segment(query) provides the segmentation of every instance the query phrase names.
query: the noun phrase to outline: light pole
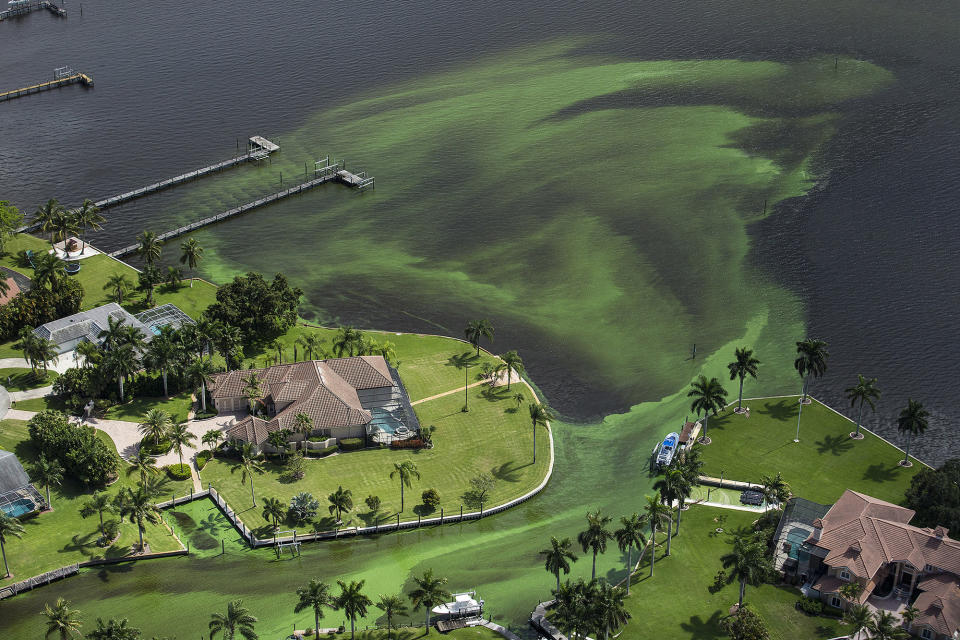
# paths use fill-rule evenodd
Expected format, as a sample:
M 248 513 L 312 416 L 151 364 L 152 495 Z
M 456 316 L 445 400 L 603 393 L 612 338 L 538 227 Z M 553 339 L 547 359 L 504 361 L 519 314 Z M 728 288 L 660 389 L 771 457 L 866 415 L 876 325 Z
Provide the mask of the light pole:
M 801 396 L 799 401 L 799 405 L 798 418 L 796 436 L 794 440 L 795 444 L 800 442 L 799 437 L 800 424 L 800 420 L 802 413 L 803 400 Z

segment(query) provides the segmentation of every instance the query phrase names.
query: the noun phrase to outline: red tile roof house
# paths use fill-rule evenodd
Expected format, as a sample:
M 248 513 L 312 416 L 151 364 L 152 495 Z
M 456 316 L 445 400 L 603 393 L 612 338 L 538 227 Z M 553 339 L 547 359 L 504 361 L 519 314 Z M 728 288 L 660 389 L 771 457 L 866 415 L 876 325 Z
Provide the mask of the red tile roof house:
M 813 577 L 812 588 L 824 602 L 837 608 L 846 605 L 838 594 L 841 585 L 855 580 L 865 587 L 858 602 L 863 603 L 872 597 L 870 604 L 902 610 L 909 602 L 921 612 L 910 628 L 912 635 L 931 640 L 943 640 L 960 636 L 960 542 L 950 538 L 945 527 L 921 528 L 909 524 L 914 511 L 848 489 L 823 517 L 813 521 L 813 534 L 805 541 L 804 550 L 809 552 L 809 565 L 798 570 Z
M 348 358 L 301 362 L 274 366 L 263 369 L 237 370 L 213 375 L 210 393 L 218 412 L 242 412 L 249 413 L 226 431 L 228 439 L 254 444 L 255 450 L 275 451 L 267 442 L 269 433 L 283 429 L 295 430 L 296 416 L 302 412 L 311 417 L 313 426 L 312 436 L 340 440 L 347 438 L 385 438 L 389 441 L 396 431 L 412 435 L 420 429 L 399 377 L 382 356 L 357 356 Z M 262 395 L 259 399 L 266 411 L 267 419 L 249 415 L 250 399 L 246 394 L 247 381 L 252 374 L 259 376 Z M 302 440 L 304 436 L 294 433 L 289 441 Z

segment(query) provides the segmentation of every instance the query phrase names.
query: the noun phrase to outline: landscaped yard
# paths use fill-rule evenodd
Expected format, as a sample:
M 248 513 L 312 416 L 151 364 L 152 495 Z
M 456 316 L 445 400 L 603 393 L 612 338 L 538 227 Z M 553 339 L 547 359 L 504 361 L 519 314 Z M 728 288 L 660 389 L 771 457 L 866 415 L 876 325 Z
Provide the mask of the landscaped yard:
M 381 522 L 395 518 L 400 506 L 399 480 L 388 477 L 395 462 L 414 461 L 421 475 L 405 493 L 405 509 L 401 518 L 417 520 L 417 511 L 422 512 L 421 493 L 428 488 L 438 489 L 446 515 L 458 513 L 471 479 L 480 472 L 489 473 L 497 479 L 496 486 L 485 499 L 485 506 L 489 507 L 525 493 L 537 485 L 545 475 L 549 461 L 549 439 L 545 429 L 539 428 L 537 434 L 537 465 L 532 465 L 532 431 L 525 405 L 518 410 L 510 396 L 521 390 L 529 401 L 532 397 L 525 387 L 516 384 L 508 395 L 505 391 L 498 400 L 477 388 L 470 389 L 470 412 L 462 413 L 463 395 L 458 393 L 423 403 L 416 407 L 422 426 L 435 425 L 434 449 L 417 451 L 384 449 L 349 452 L 326 458 L 306 461 L 306 478 L 290 483 L 281 479 L 282 465 L 271 460 L 265 466 L 268 472 L 254 477 L 258 506 L 266 496 L 279 498 L 286 505 L 297 492 L 308 491 L 322 502 L 318 521 L 323 529 L 333 528 L 333 519 L 327 516 L 327 496 L 341 485 L 353 493 L 354 511 L 344 516 L 345 526 L 373 523 L 364 500 L 371 493 L 382 498 Z M 230 471 L 234 461 L 215 459 L 210 461 L 201 473 L 203 483 L 211 482 L 250 527 L 258 529 L 266 525 L 259 509 L 252 509 L 249 485 L 241 485 L 239 473 Z
M 793 494 L 822 504 L 831 504 L 848 488 L 894 503 L 901 503 L 912 478 L 922 467 L 915 460 L 912 469 L 898 466 L 904 453 L 872 434 L 864 431 L 864 440 L 852 440 L 848 435 L 856 425 L 816 401 L 803 407 L 800 428 L 800 443 L 793 442 L 796 433 L 798 402 L 796 397 L 749 401 L 750 418 L 734 414 L 732 406 L 717 417 L 710 418 L 707 430 L 713 444 L 701 447 L 705 464 L 703 473 L 718 478 L 722 470 L 726 479 L 759 482 L 762 476 L 781 472 L 785 481 L 790 484 Z
M 22 519 L 25 530 L 22 539 L 11 539 L 6 542 L 6 552 L 14 578 L 7 580 L 0 579 L 0 585 L 21 580 L 46 571 L 98 557 L 119 557 L 129 553 L 131 545 L 139 541 L 136 526 L 125 520 L 118 540 L 110 547 L 105 549 L 96 545 L 98 518 L 94 516 L 84 519 L 78 514 L 81 506 L 93 493 L 69 479 L 65 479 L 63 486 L 50 489 L 53 511 Z M 29 440 L 26 421 L 4 420 L 0 422 L 0 447 L 14 452 L 27 470 L 35 459 L 34 450 Z M 176 540 L 163 525 L 147 524 L 145 538 L 152 551 L 168 551 L 180 548 Z M 134 486 L 139 479 L 137 475 L 128 475 L 123 469 L 117 481 L 106 489 L 111 496 L 126 486 Z M 189 493 L 190 481 L 168 482 L 165 493 Z M 113 446 L 112 440 L 104 433 L 98 431 L 98 436 Z M 42 487 L 37 487 L 41 493 L 46 493 Z
M 681 532 L 673 539 L 671 557 L 659 557 L 665 550 L 659 549 L 653 579 L 649 578 L 649 565 L 646 561 L 634 577 L 627 605 L 632 617 L 621 636 L 621 640 L 656 638 L 694 638 L 698 640 L 722 639 L 727 637 L 718 624 L 738 598 L 738 584 L 729 584 L 714 594 L 709 591 L 716 575 L 722 567 L 720 558 L 730 550 L 731 533 L 751 525 L 757 514 L 693 505 L 682 517 Z M 795 589 L 766 584 L 758 588 L 747 586 L 745 602 L 765 620 L 771 640 L 782 640 L 834 638 L 847 632 L 836 619 L 807 616 L 793 607 L 801 595 Z M 716 528 L 722 528 L 725 532 L 717 534 Z
M 0 368 L 0 384 L 9 391 L 22 391 L 52 385 L 58 376 L 57 373 L 51 370 L 44 376 L 42 370 L 38 370 L 36 374 L 29 368 Z
M 168 412 L 175 423 L 187 421 L 187 416 L 192 404 L 191 392 L 183 392 L 170 398 L 160 397 L 147 397 L 135 398 L 123 404 L 116 405 L 107 410 L 105 418 L 111 420 L 118 420 L 139 423 L 150 409 L 160 409 Z

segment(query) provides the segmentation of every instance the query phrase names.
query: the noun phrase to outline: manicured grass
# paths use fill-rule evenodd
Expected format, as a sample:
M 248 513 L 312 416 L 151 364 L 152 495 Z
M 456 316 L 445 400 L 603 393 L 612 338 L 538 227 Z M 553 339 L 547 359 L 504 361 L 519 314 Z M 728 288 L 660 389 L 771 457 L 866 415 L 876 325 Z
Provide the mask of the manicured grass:
M 659 546 L 653 579 L 649 578 L 649 564 L 647 560 L 633 578 L 631 595 L 626 602 L 632 617 L 619 638 L 693 638 L 707 640 L 727 638 L 718 624 L 738 598 L 738 584 L 729 584 L 716 593 L 709 592 L 716 574 L 722 568 L 721 557 L 729 551 L 733 533 L 749 526 L 756 518 L 757 514 L 694 505 L 682 515 L 681 533 L 673 538 L 671 557 L 663 557 L 665 545 Z M 758 588 L 747 586 L 744 601 L 765 620 L 772 640 L 831 638 L 841 635 L 844 631 L 838 621 L 827 618 L 810 617 L 793 608 L 801 593 L 792 588 L 766 584 Z M 716 528 L 721 528 L 725 531 L 717 535 Z
M 449 361 L 452 356 L 475 350 L 471 345 L 446 337 L 416 335 L 377 331 L 364 331 L 379 342 L 389 341 L 394 344 L 399 364 L 398 370 L 410 397 L 414 401 L 463 386 L 465 373 L 463 369 L 458 369 Z M 292 359 L 294 345 L 299 336 L 312 332 L 320 336 L 325 349 L 330 350 L 336 330 L 299 324 L 279 339 L 284 345 L 284 361 Z M 500 360 L 481 350 L 481 357 L 476 366 L 469 369 L 469 383 L 475 383 L 482 363 L 488 362 L 495 366 Z M 257 358 L 257 366 L 263 366 L 262 354 L 273 358 L 277 352 L 261 348 L 248 350 L 247 356 Z M 307 356 L 298 345 L 298 358 L 302 360 Z
M 123 404 L 112 406 L 106 413 L 106 419 L 133 422 L 139 423 L 150 409 L 161 409 L 167 411 L 175 423 L 187 421 L 187 416 L 192 404 L 190 392 L 183 392 L 170 398 L 160 397 L 147 397 L 135 398 Z
M 848 435 L 856 425 L 816 401 L 803 407 L 800 428 L 800 443 L 793 442 L 796 432 L 799 405 L 796 397 L 746 401 L 751 410 L 749 418 L 734 414 L 732 406 L 715 418 L 709 420 L 708 433 L 713 443 L 702 448 L 705 474 L 716 477 L 723 471 L 724 477 L 733 480 L 759 482 L 762 476 L 781 472 L 795 495 L 824 504 L 833 503 L 847 488 L 895 503 L 901 502 L 913 476 L 923 467 L 914 460 L 913 468 L 905 469 L 898 465 L 903 453 L 873 434 L 862 431 L 864 440 L 852 440 Z
M 265 464 L 267 472 L 253 478 L 259 505 L 264 497 L 273 496 L 286 503 L 299 491 L 308 491 L 322 502 L 317 520 L 322 529 L 333 528 L 333 519 L 327 516 L 327 496 L 340 485 L 352 491 L 355 510 L 344 516 L 345 526 L 362 525 L 374 522 L 363 502 L 368 495 L 378 495 L 382 499 L 381 521 L 395 518 L 400 506 L 399 480 L 388 478 L 394 463 L 412 460 L 422 476 L 405 492 L 405 508 L 401 518 L 415 520 L 422 508 L 420 494 L 428 488 L 438 489 L 446 515 L 458 513 L 471 478 L 482 472 L 491 473 L 498 481 L 484 503 L 489 507 L 521 495 L 539 484 L 546 472 L 549 461 L 549 440 L 545 428 L 537 432 L 538 453 L 536 466 L 532 464 L 532 432 L 525 409 L 517 412 L 513 400 L 495 398 L 471 388 L 470 412 L 462 413 L 463 396 L 456 394 L 424 403 L 416 407 L 422 426 L 435 425 L 434 449 L 421 451 L 383 449 L 352 452 L 306 462 L 306 478 L 289 484 L 281 479 L 282 465 L 271 460 Z M 203 483 L 211 482 L 250 527 L 261 528 L 265 523 L 259 509 L 251 509 L 250 487 L 241 484 L 239 474 L 231 472 L 232 460 L 213 459 L 201 473 Z M 525 387 L 515 385 L 512 392 L 521 391 L 531 398 Z
M 11 340 L 11 341 L 0 343 L 0 358 L 23 358 L 23 353 L 21 350 L 14 348 L 14 344 L 18 342 L 17 340 Z
M 439 635 L 434 627 L 429 637 L 423 627 L 404 626 L 391 628 L 390 637 L 397 640 L 417 640 L 421 638 L 432 637 L 459 640 L 503 640 L 503 636 L 483 626 L 467 627 L 450 631 Z M 381 629 L 357 629 L 356 636 L 357 640 L 387 640 L 386 617 L 378 622 L 385 627 Z M 319 639 L 344 640 L 351 640 L 348 624 L 344 633 L 340 634 L 322 634 Z M 334 616 L 320 621 L 321 628 L 331 628 L 335 626 L 334 620 L 342 619 L 342 613 L 338 619 Z M 407 623 L 407 618 L 414 619 L 418 617 L 423 618 L 420 610 L 410 616 L 404 617 L 402 622 L 394 618 L 394 623 Z M 380 612 L 375 608 L 370 608 L 370 612 Z M 334 593 L 338 592 L 335 586 Z
M 222 549 L 228 553 L 248 552 L 250 549 L 245 540 L 221 512 L 212 499 L 206 498 L 187 503 L 165 510 L 168 521 L 172 523 L 175 531 L 182 541 L 189 544 L 192 555 L 207 557 L 219 555 Z
M 44 397 L 18 401 L 12 404 L 12 408 L 25 411 L 35 411 L 37 412 L 49 409 L 61 411 L 68 413 L 65 404 L 56 396 L 44 396 Z
M 14 578 L 7 580 L 0 579 L 0 585 L 21 580 L 33 575 L 74 563 L 100 557 L 119 557 L 129 553 L 131 545 L 138 542 L 137 527 L 125 519 L 118 540 L 110 547 L 105 549 L 96 545 L 98 522 L 96 515 L 83 520 L 79 514 L 79 508 L 94 493 L 67 478 L 62 486 L 50 489 L 53 511 L 22 519 L 25 530 L 22 539 L 10 539 L 6 544 L 7 555 Z M 4 420 L 0 422 L 0 447 L 14 452 L 26 469 L 36 460 L 36 454 L 29 440 L 26 421 Z M 144 536 L 152 551 L 166 551 L 180 548 L 176 540 L 163 525 L 147 524 Z M 139 478 L 135 475 L 128 475 L 124 468 L 116 482 L 105 490 L 112 496 L 127 486 L 134 487 Z M 164 492 L 181 494 L 189 491 L 190 481 L 180 483 L 168 482 Z M 112 440 L 102 432 L 97 432 L 99 437 L 112 446 Z M 36 487 L 44 494 L 43 487 Z
M 36 374 L 29 368 L 0 368 L 0 384 L 9 391 L 22 391 L 52 385 L 59 374 L 53 371 L 48 371 L 45 377 L 41 370 L 38 370 Z

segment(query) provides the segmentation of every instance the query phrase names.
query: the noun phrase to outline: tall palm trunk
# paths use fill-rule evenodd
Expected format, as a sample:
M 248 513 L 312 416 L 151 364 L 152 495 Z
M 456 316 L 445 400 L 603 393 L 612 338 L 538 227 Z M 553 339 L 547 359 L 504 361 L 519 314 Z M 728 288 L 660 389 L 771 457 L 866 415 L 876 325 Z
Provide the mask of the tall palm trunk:
M 653 524 L 651 530 L 652 530 L 651 545 L 651 561 L 650 572 L 649 577 L 653 577 L 654 573 L 655 555 L 655 540 L 657 528 L 655 524 Z
M 351 640 L 354 640 L 355 634 L 355 620 L 353 616 L 350 617 L 351 625 Z
M 465 366 L 465 400 L 464 411 L 468 411 L 469 396 L 468 391 L 468 376 L 469 368 Z
M 909 455 L 909 451 L 912 439 L 912 430 L 908 434 L 908 439 L 905 451 L 905 456 L 903 462 L 904 464 L 908 463 Z
M 164 395 L 169 398 L 168 387 L 167 372 L 166 368 L 162 369 L 162 374 L 164 389 Z
M 205 414 L 206 410 L 206 402 L 205 381 L 201 379 L 201 398 L 202 410 Z
M 388 615 L 388 640 L 391 640 L 391 633 L 392 619 L 392 615 Z
M 401 508 L 400 512 L 402 513 L 404 510 L 404 484 L 402 476 L 400 480 L 401 484 Z
M 803 386 L 803 392 L 802 403 L 806 404 L 808 384 L 809 378 L 809 373 L 808 375 L 804 377 Z
M 597 550 L 595 547 L 593 550 L 592 574 L 592 579 L 596 579 L 596 566 L 597 554 Z
M 0 538 L 0 554 L 2 554 L 5 570 L 5 577 L 9 578 L 10 574 L 5 553 L 4 543 L 2 538 Z
M 740 377 L 739 389 L 738 406 L 738 410 L 742 408 L 742 393 L 744 381 L 744 377 L 742 374 Z
M 738 609 L 742 608 L 745 590 L 745 583 L 746 585 L 745 579 L 741 579 L 740 584 Z
M 143 531 L 143 525 L 142 518 L 138 518 L 137 523 L 138 527 L 140 547 L 139 547 L 141 552 L 145 551 L 144 550 Z
M 426 634 L 430 634 L 430 607 L 429 605 L 425 607 L 426 615 L 426 622 L 425 624 Z
M 319 636 L 319 614 L 317 610 L 317 609 L 314 610 L 315 614 L 315 624 L 314 629 L 316 634 Z
M 556 590 L 559 591 L 560 583 L 560 572 L 559 568 L 555 571 L 556 581 Z
M 120 399 L 122 403 L 124 399 L 124 378 L 122 374 L 120 377 L 119 375 L 119 381 Z
M 672 510 L 671 508 L 668 523 L 668 528 L 667 549 L 666 556 L 669 557 L 671 553 L 672 533 L 672 525 L 673 523 Z
M 50 487 L 48 483 L 45 486 L 46 493 L 47 503 L 48 508 L 51 507 L 50 491 Z
M 630 596 L 630 586 L 633 567 L 632 562 L 632 545 L 628 545 L 627 575 L 627 595 Z M 558 588 L 559 590 L 559 583 Z
M 685 502 L 685 498 L 681 497 L 678 501 L 677 514 L 677 520 L 676 524 L 675 535 L 679 535 L 681 517 L 682 509 Z
M 251 475 L 250 481 L 251 487 L 251 492 L 253 507 L 256 507 L 254 488 L 254 484 L 252 474 Z
M 535 465 L 536 461 L 536 426 L 534 423 L 533 428 L 533 462 Z

